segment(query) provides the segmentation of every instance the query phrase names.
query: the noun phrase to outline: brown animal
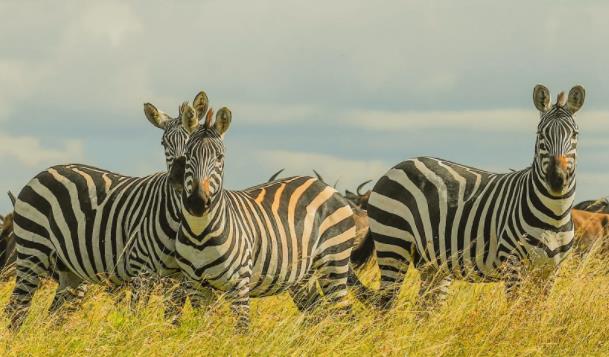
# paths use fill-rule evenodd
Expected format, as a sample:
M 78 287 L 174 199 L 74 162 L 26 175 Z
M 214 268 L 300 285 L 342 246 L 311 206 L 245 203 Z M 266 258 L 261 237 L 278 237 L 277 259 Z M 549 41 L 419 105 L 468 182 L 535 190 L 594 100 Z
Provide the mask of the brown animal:
M 609 214 L 589 212 L 583 210 L 573 209 L 571 214 L 575 230 L 574 250 L 577 254 L 582 255 L 588 253 L 596 242 L 602 239 L 602 241 L 596 244 L 602 244 L 599 248 L 603 251 L 609 251 L 609 245 L 607 241 L 607 236 L 609 233 Z
M 4 216 L 0 215 L 0 281 L 6 281 L 14 274 L 14 264 L 16 260 L 15 241 L 13 230 L 13 213 L 11 212 Z M 9 197 L 13 205 L 15 204 L 15 198 L 11 192 L 9 192 Z
M 346 198 L 360 208 L 367 211 L 368 203 L 372 190 L 369 190 L 364 193 L 360 192 L 363 187 L 367 184 L 373 180 L 368 180 L 358 186 L 355 193 L 348 190 L 345 191 L 345 198 Z

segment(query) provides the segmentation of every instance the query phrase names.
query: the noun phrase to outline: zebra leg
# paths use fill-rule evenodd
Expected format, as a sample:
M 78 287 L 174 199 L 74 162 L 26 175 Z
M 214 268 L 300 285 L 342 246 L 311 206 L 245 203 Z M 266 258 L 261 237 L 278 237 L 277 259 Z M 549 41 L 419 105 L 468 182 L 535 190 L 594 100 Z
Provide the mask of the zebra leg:
M 207 286 L 200 286 L 198 289 L 195 282 L 189 280 L 189 281 L 184 282 L 185 290 L 190 302 L 193 309 L 199 309 L 210 306 L 215 299 L 214 293 L 211 287 Z
M 388 310 L 393 307 L 398 296 L 410 263 L 410 254 L 405 255 L 392 253 L 381 250 L 377 250 L 377 259 L 381 274 L 381 281 L 379 295 L 374 302 L 377 308 L 384 310 Z
M 165 307 L 164 315 L 165 319 L 170 321 L 173 325 L 178 326 L 180 322 L 183 307 L 185 304 L 187 295 L 183 280 L 182 282 L 173 278 L 163 278 L 162 283 L 164 294 L 164 309 Z
M 302 312 L 308 312 L 312 311 L 319 306 L 321 301 L 322 297 L 317 288 L 316 280 L 312 280 L 310 276 L 304 278 L 301 282 L 294 287 L 290 288 L 288 292 L 292 298 L 298 309 Z
M 348 293 L 347 284 L 347 280 L 349 272 L 349 260 L 350 250 L 347 250 L 347 258 L 343 257 L 345 252 L 341 252 L 336 254 L 330 254 L 323 257 L 318 268 L 316 270 L 319 275 L 318 280 L 325 299 L 328 303 L 335 305 L 337 309 L 345 313 L 351 313 L 351 303 L 346 297 Z
M 441 271 L 435 271 L 430 268 L 423 268 L 421 271 L 421 283 L 417 300 L 417 304 L 420 308 L 418 315 L 422 318 L 428 317 L 431 311 L 446 301 L 448 290 L 452 281 L 452 277 Z
M 133 278 L 130 285 L 131 289 L 131 296 L 129 308 L 133 312 L 137 311 L 136 310 L 141 299 L 143 302 L 143 306 L 147 306 L 148 304 L 151 293 L 154 283 L 154 279 L 148 275 L 142 274 Z
M 236 329 L 238 333 L 245 333 L 249 331 L 250 321 L 249 315 L 250 311 L 250 267 L 244 266 L 238 271 L 239 277 L 236 284 L 227 296 L 232 300 L 231 309 L 237 318 Z
M 16 330 L 20 328 L 27 316 L 33 295 L 40 285 L 41 278 L 47 275 L 50 270 L 50 252 L 45 252 L 39 251 L 40 255 L 19 255 L 16 264 L 16 284 L 9 300 L 9 302 L 5 308 L 5 315 L 10 318 L 9 329 Z
M 67 302 L 68 304 L 65 309 L 67 313 L 71 313 L 77 310 L 80 306 L 87 290 L 86 285 L 80 277 L 70 271 L 58 271 L 59 285 L 57 289 L 52 303 L 49 308 L 49 313 L 53 314 L 60 310 Z
M 521 261 L 517 257 L 513 256 L 509 256 L 505 262 L 504 275 L 505 273 L 505 288 L 506 296 L 508 301 L 513 302 L 516 298 L 522 286 L 522 278 L 524 270 Z

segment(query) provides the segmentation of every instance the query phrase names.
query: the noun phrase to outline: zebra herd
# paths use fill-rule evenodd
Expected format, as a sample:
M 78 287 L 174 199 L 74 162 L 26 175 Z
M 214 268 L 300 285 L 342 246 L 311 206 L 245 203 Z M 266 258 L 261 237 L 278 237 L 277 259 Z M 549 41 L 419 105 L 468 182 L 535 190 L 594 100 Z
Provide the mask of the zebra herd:
M 584 105 L 585 88 L 575 85 L 567 95 L 561 92 L 553 105 L 547 88 L 539 84 L 533 90 L 533 102 L 540 114 L 533 163 L 524 170 L 503 174 L 492 173 L 444 160 L 420 156 L 397 164 L 378 180 L 371 193 L 342 195 L 319 178 L 304 176 L 276 179 L 238 192 L 224 189 L 224 137 L 231 125 L 232 112 L 224 106 L 214 115 L 205 92 L 199 92 L 191 102 L 183 102 L 175 119 L 148 103 L 143 106 L 149 123 L 160 129 L 168 171 L 143 177 L 132 177 L 81 164 L 57 165 L 35 175 L 18 194 L 11 217 L 16 245 L 16 284 L 5 310 L 12 330 L 21 327 L 42 278 L 51 277 L 59 283 L 49 311 L 69 311 L 78 307 L 89 284 L 103 284 L 111 291 L 128 285 L 132 291 L 132 304 L 142 298 L 146 300 L 152 284 L 166 281 L 165 316 L 177 324 L 188 295 L 192 304 L 206 305 L 218 290 L 227 294 L 241 331 L 249 329 L 249 298 L 275 295 L 287 291 L 300 311 L 308 313 L 326 302 L 335 312 L 350 314 L 348 288 L 353 286 L 356 298 L 384 310 L 393 306 L 410 262 L 421 272 L 420 305 L 430 308 L 445 299 L 448 286 L 454 278 L 474 282 L 505 281 L 508 296 L 514 296 L 524 273 L 541 270 L 543 278 L 551 282 L 555 270 L 571 250 L 574 233 L 570 214 L 575 192 L 575 169 L 578 128 L 572 116 Z M 374 256 L 381 272 L 381 287 L 377 292 L 361 283 L 354 270 Z M 359 228 L 357 217 L 366 208 L 370 230 L 355 243 Z

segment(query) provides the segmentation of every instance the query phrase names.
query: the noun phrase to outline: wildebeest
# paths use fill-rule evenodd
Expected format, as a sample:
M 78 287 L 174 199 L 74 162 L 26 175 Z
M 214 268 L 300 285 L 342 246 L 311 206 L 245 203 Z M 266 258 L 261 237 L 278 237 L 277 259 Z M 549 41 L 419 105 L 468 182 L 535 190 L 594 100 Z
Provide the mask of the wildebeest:
M 609 233 L 609 214 L 590 212 L 577 209 L 573 209 L 571 213 L 575 230 L 575 234 L 574 249 L 577 254 L 584 254 L 589 252 L 597 241 L 601 240 L 599 249 L 602 249 L 603 252 L 607 251 L 607 243 L 606 238 Z
M 0 214 L 0 280 L 5 281 L 12 277 L 14 270 L 14 263 L 16 259 L 15 243 L 15 239 L 13 231 L 13 211 L 3 216 Z M 14 207 L 15 202 L 15 198 L 11 192 L 7 193 Z
M 604 213 L 609 214 L 609 200 L 606 196 L 605 198 L 601 198 L 596 200 L 589 200 L 583 201 L 574 206 L 573 208 L 578 210 L 582 210 L 590 212 Z

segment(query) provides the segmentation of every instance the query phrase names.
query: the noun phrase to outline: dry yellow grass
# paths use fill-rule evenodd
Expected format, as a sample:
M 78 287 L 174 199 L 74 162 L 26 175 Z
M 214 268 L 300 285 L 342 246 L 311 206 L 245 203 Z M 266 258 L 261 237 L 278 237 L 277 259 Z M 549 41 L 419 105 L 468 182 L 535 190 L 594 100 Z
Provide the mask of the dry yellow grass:
M 423 323 L 417 323 L 414 317 L 413 304 L 418 286 L 418 273 L 411 268 L 396 309 L 383 315 L 356 302 L 353 319 L 326 316 L 317 325 L 304 320 L 286 295 L 254 300 L 252 307 L 252 330 L 243 337 L 234 333 L 234 322 L 226 303 L 217 304 L 208 312 L 186 310 L 182 326 L 175 328 L 163 321 L 160 300 L 155 298 L 148 307 L 135 314 L 130 313 L 124 304 L 115 304 L 111 297 L 97 289 L 90 294 L 82 310 L 73 315 L 63 325 L 55 325 L 45 311 L 51 300 L 53 284 L 47 284 L 37 295 L 29 318 L 21 331 L 15 334 L 6 331 L 6 320 L 0 321 L 0 356 L 128 356 L 283 355 L 319 355 L 472 356 L 502 355 L 537 356 L 609 355 L 609 278 L 603 261 L 592 259 L 582 263 L 570 258 L 563 266 L 556 285 L 546 300 L 533 296 L 529 301 L 506 302 L 502 284 L 477 284 L 457 283 L 453 285 L 447 304 Z M 5 305 L 13 285 L 9 282 L 0 287 L 0 305 Z M 368 279 L 374 275 L 375 268 L 368 272 Z

